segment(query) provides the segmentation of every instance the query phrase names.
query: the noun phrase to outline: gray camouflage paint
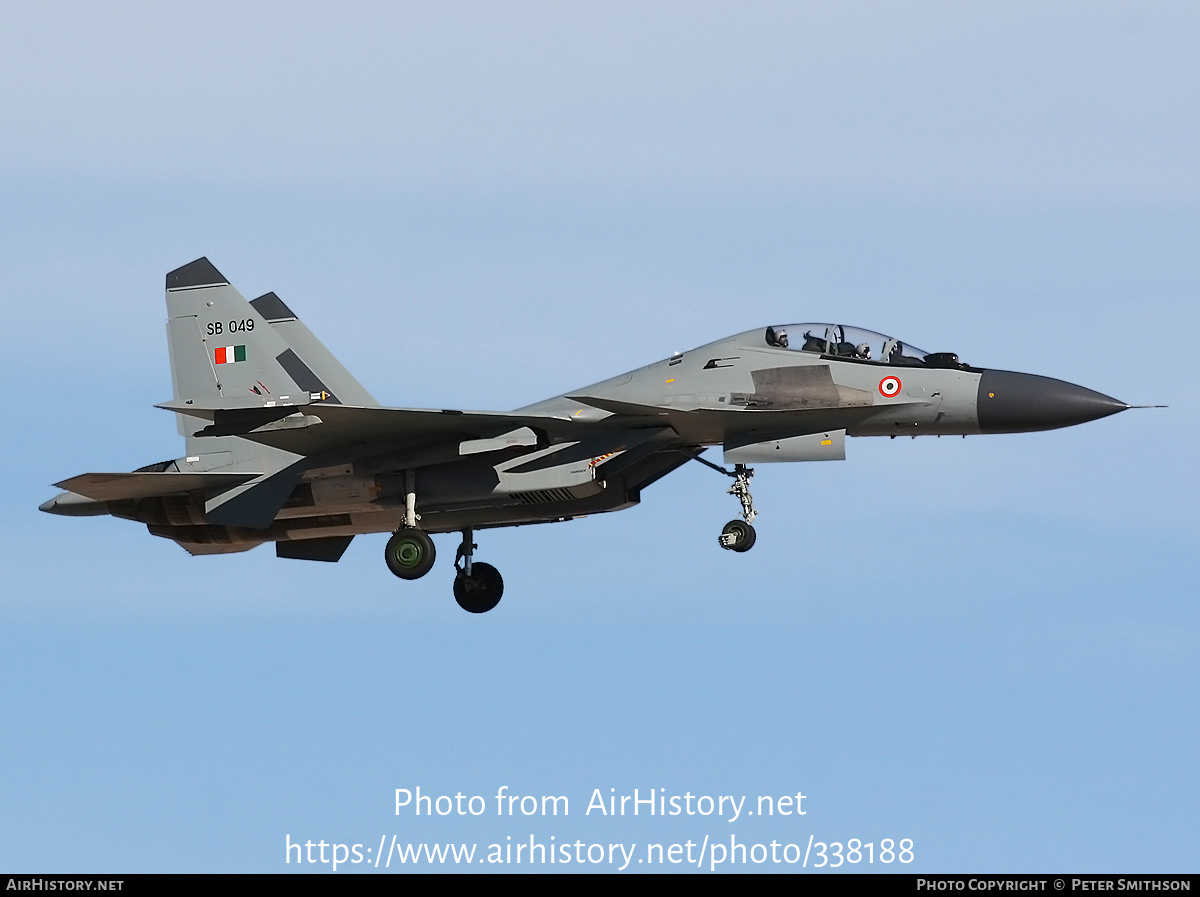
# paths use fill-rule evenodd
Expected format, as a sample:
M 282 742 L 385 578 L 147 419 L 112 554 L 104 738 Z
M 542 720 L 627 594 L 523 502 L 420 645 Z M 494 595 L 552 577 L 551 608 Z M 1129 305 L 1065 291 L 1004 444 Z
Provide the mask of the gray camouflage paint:
M 598 383 L 507 413 L 382 408 L 273 292 L 248 303 L 205 258 L 167 275 L 168 340 L 175 398 L 161 407 L 175 411 L 187 453 L 132 474 L 85 474 L 57 484 L 68 490 L 40 506 L 64 517 L 108 514 L 137 521 L 196 555 L 240 551 L 274 540 L 282 557 L 336 561 L 355 534 L 396 531 L 403 523 L 406 487 L 414 487 L 421 528 L 431 533 L 557 521 L 628 507 L 639 502 L 642 490 L 710 446 L 724 446 L 726 463 L 844 459 L 846 436 L 955 435 L 1046 429 L 1096 419 L 1129 406 L 1098 393 L 1047 377 L 972 368 L 885 364 L 768 345 L 765 327 L 732 336 Z M 218 365 L 218 348 L 244 346 L 244 359 Z

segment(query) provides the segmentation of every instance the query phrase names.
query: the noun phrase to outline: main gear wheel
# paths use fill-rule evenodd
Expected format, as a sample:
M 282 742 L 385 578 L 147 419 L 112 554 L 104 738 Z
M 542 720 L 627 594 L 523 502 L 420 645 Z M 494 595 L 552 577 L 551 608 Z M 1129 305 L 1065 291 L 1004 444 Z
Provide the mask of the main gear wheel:
M 402 528 L 389 539 L 385 549 L 385 560 L 392 573 L 401 579 L 410 580 L 418 579 L 428 573 L 435 563 L 436 553 L 434 545 L 428 534 L 416 528 Z

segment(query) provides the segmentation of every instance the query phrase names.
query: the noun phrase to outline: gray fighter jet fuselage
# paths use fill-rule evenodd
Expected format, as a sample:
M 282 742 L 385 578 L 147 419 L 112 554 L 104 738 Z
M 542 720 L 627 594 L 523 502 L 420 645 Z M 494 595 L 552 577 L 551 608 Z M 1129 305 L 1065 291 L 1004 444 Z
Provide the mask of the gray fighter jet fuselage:
M 430 571 L 436 555 L 430 533 L 461 532 L 453 591 L 460 605 L 471 612 L 489 611 L 500 599 L 504 583 L 493 566 L 473 560 L 475 529 L 559 521 L 632 506 L 649 484 L 693 459 L 729 475 L 743 514 L 725 526 L 718 543 L 728 550 L 747 551 L 755 539 L 750 463 L 844 460 L 846 436 L 969 435 L 1047 430 L 1098 419 L 1132 406 L 1091 390 L 1048 377 L 968 366 L 951 353 L 926 353 L 892 337 L 840 324 L 775 324 L 744 332 L 510 413 L 381 407 L 273 292 L 248 303 L 205 258 L 167 274 L 168 336 L 175 398 L 159 407 L 175 412 L 185 443 L 185 456 L 127 473 L 87 473 L 56 484 L 66 490 L 40 509 L 65 516 L 111 515 L 139 522 L 197 555 L 243 551 L 272 540 L 280 557 L 336 562 L 356 534 L 391 532 L 384 558 L 395 575 L 412 580 Z M 705 449 L 718 446 L 732 472 L 700 456 Z

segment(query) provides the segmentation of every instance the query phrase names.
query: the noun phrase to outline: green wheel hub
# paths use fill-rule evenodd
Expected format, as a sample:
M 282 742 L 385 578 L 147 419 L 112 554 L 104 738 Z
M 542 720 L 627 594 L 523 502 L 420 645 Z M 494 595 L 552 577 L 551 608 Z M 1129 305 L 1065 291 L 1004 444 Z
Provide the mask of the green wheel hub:
M 393 555 L 397 564 L 406 568 L 413 568 L 419 563 L 423 554 L 422 547 L 416 540 L 404 539 L 394 547 Z
M 389 539 L 385 552 L 385 559 L 389 568 L 393 574 L 402 579 L 417 579 L 429 572 L 435 562 L 435 550 L 432 541 L 428 535 L 420 530 L 410 528 L 400 530 Z

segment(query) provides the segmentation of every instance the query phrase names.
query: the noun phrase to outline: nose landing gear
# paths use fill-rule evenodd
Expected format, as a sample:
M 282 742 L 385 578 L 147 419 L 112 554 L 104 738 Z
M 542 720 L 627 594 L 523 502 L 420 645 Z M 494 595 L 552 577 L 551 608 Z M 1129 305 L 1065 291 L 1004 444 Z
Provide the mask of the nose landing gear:
M 719 544 L 725 549 L 741 552 L 750 551 L 756 540 L 756 533 L 751 524 L 757 515 L 748 482 L 755 472 L 743 464 L 736 464 L 733 475 L 734 483 L 727 493 L 735 496 L 741 502 L 743 521 L 733 520 L 726 524 L 719 538 Z
M 681 451 L 702 464 L 733 479 L 735 483 L 726 491 L 737 498 L 741 504 L 743 520 L 733 520 L 726 524 L 717 540 L 722 548 L 739 552 L 749 551 L 755 543 L 756 534 L 751 522 L 758 516 L 748 484 L 755 471 L 744 464 L 735 464 L 733 473 L 701 457 L 698 452 L 681 449 Z

